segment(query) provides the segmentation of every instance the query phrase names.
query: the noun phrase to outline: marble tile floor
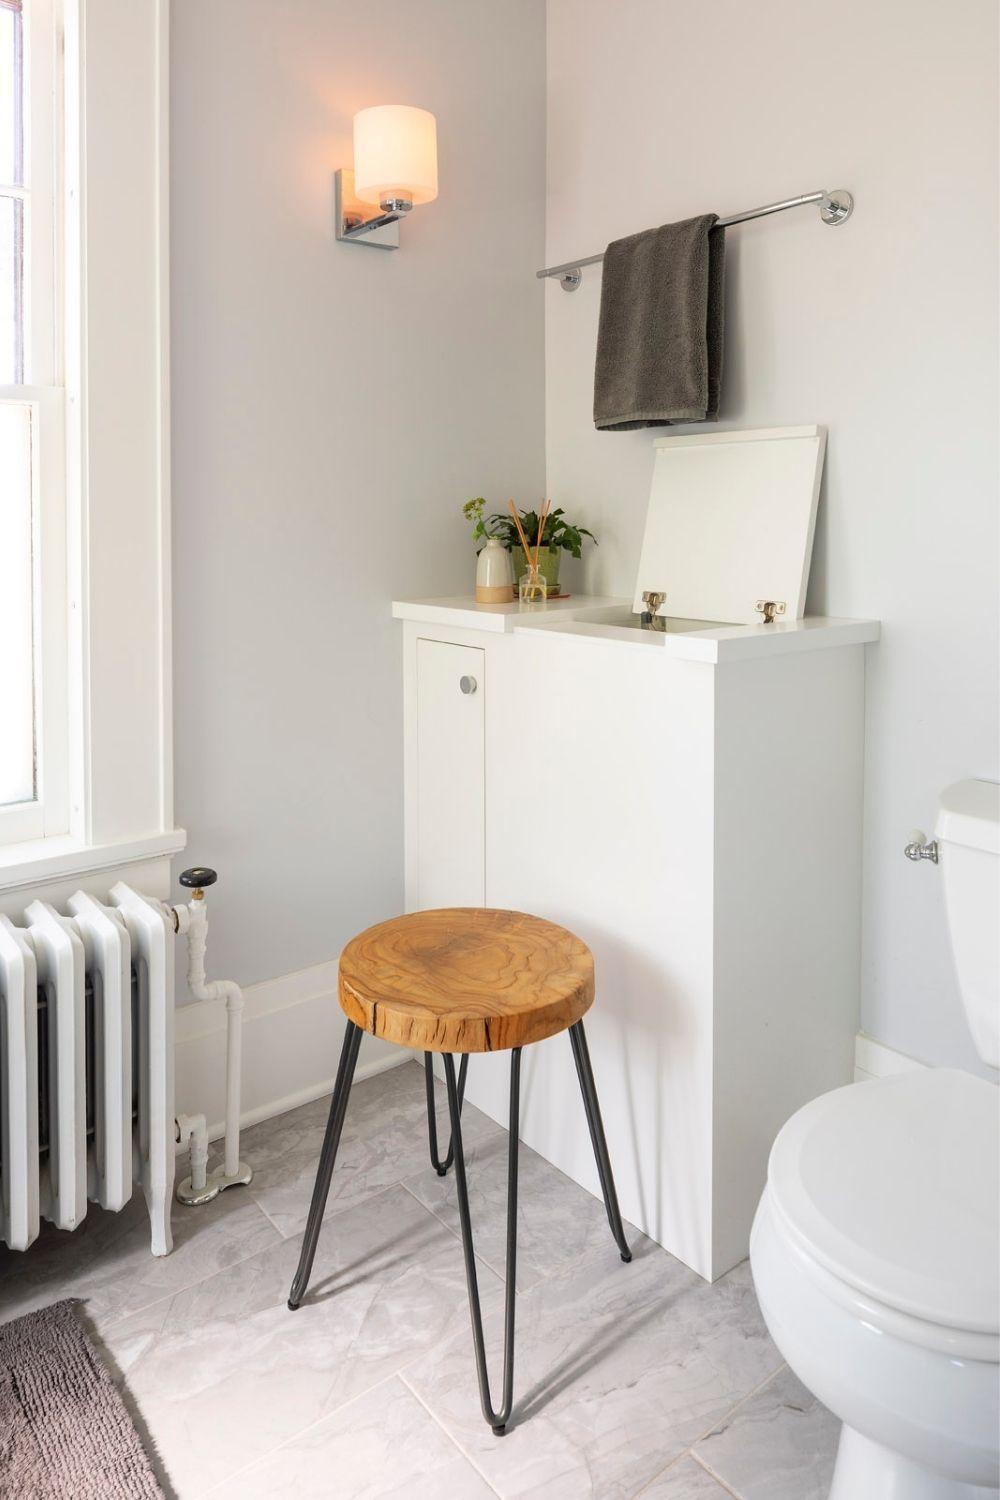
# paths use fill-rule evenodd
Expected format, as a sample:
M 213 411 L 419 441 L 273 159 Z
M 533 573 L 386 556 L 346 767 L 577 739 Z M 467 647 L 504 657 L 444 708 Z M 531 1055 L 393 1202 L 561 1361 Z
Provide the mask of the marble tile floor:
M 251 1187 L 232 1189 L 201 1210 L 174 1206 L 175 1251 L 159 1261 L 149 1256 L 147 1215 L 139 1197 L 118 1216 L 92 1209 L 73 1235 L 49 1229 L 24 1256 L 0 1250 L 0 1322 L 68 1295 L 77 1298 L 148 1439 L 167 1493 L 182 1500 L 334 1497 L 339 1500 L 706 1500 L 823 1500 L 829 1489 L 838 1425 L 785 1368 L 762 1323 L 746 1263 L 711 1287 L 633 1229 L 634 1262 L 622 1266 L 600 1203 L 526 1148 L 521 1153 L 515 1414 L 506 1437 L 494 1438 L 480 1416 L 452 1175 L 440 1180 L 428 1163 L 423 1071 L 411 1062 L 355 1085 L 307 1303 L 293 1315 L 285 1304 L 300 1244 L 329 1101 L 321 1099 L 245 1132 L 242 1154 L 256 1169 Z M 498 1381 L 502 1345 L 506 1132 L 469 1105 L 463 1118 L 486 1335 Z

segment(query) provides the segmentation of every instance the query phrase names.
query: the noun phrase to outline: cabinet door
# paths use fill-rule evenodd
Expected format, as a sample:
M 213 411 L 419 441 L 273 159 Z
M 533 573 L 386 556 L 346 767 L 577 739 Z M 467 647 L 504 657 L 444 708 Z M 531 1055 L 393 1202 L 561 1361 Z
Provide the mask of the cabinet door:
M 417 641 L 417 864 L 417 905 L 421 909 L 449 906 L 481 906 L 485 898 L 485 652 L 479 648 L 423 639 Z

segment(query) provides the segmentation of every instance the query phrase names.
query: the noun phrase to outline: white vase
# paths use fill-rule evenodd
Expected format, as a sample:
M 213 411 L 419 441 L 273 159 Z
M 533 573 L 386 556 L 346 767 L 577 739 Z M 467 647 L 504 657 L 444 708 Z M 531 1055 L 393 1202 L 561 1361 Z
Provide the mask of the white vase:
M 479 554 L 476 572 L 476 602 L 486 604 L 508 603 L 513 601 L 513 571 L 509 552 L 497 538 L 488 539 Z

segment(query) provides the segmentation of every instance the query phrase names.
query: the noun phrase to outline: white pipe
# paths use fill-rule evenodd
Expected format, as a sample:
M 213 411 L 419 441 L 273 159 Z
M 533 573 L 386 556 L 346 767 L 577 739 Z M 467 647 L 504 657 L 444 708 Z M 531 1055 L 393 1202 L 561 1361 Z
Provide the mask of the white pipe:
M 175 1117 L 175 1138 L 182 1147 L 190 1141 L 190 1173 L 192 1190 L 196 1192 L 205 1190 L 207 1177 L 208 1143 L 207 1121 L 204 1114 L 190 1115 L 182 1115 Z
M 205 900 L 194 899 L 188 905 L 188 984 L 192 994 L 198 1000 L 225 1000 L 227 1015 L 227 1049 L 224 1178 L 235 1177 L 240 1170 L 239 1151 L 243 993 L 238 984 L 230 980 L 206 982 L 205 961 L 207 942 L 208 915 Z
M 220 985 L 226 995 L 227 1017 L 226 1117 L 225 1122 L 225 1177 L 237 1176 L 240 1166 L 240 1118 L 242 1043 L 242 1014 L 244 1002 L 241 989 L 233 981 L 221 981 Z

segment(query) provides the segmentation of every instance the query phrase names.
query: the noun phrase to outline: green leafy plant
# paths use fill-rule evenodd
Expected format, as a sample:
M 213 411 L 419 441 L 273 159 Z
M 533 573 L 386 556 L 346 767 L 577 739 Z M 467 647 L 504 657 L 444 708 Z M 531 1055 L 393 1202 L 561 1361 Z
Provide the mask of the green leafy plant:
M 477 497 L 467 501 L 462 507 L 463 517 L 473 525 L 472 535 L 474 543 L 486 540 L 492 534 L 488 528 L 489 523 L 484 520 L 486 501 L 484 497 Z
M 508 550 L 515 551 L 521 546 L 514 520 L 509 513 L 496 513 L 484 516 L 486 501 L 482 496 L 466 502 L 462 509 L 464 517 L 473 524 L 473 542 L 478 542 L 493 538 L 500 540 Z M 590 538 L 597 546 L 597 540 L 588 529 L 565 520 L 564 511 L 561 507 L 550 512 L 544 532 L 543 549 L 552 552 L 562 549 L 567 551 L 575 558 L 581 558 L 583 537 Z M 539 514 L 534 510 L 520 510 L 519 515 L 529 544 L 534 545 L 538 541 Z

